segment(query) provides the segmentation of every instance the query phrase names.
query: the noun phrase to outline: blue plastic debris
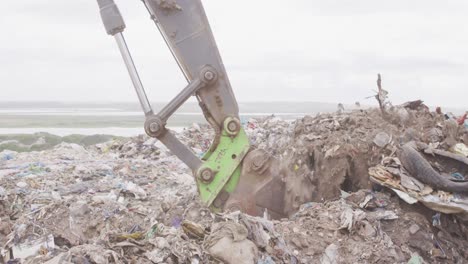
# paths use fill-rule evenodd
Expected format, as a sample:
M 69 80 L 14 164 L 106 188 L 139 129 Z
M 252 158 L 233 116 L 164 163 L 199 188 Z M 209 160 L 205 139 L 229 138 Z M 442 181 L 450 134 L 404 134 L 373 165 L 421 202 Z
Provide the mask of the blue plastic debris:
M 275 261 L 269 256 L 268 256 L 264 259 L 259 259 L 257 262 L 257 264 L 275 264 Z
M 171 221 L 171 225 L 176 228 L 180 228 L 182 223 L 182 219 L 176 216 L 177 217 L 174 217 Z
M 10 160 L 14 159 L 14 155 L 11 153 L 4 153 L 2 159 L 3 160 L 7 161 Z
M 246 123 L 247 125 L 248 119 L 246 117 L 242 117 L 241 115 L 240 120 L 241 125 L 245 127 Z
M 432 216 L 432 225 L 435 226 L 440 226 L 441 224 L 441 219 L 440 221 L 441 213 L 436 213 L 436 214 Z
M 458 181 L 464 181 L 465 179 L 465 177 L 460 173 L 456 172 L 451 174 L 452 178 L 453 178 Z

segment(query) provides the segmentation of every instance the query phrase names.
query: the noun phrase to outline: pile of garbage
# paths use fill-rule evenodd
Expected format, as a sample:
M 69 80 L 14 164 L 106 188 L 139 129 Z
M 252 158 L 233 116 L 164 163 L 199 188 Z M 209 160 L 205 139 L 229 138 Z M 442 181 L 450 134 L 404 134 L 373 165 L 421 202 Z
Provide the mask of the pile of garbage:
M 379 109 L 367 109 L 320 114 L 295 120 L 283 120 L 273 116 L 249 120 L 243 125 L 254 147 L 262 148 L 290 165 L 294 173 L 308 176 L 313 187 L 312 201 L 301 205 L 298 211 L 288 219 L 271 220 L 266 217 L 254 217 L 237 212 L 215 214 L 200 204 L 194 179 L 189 169 L 158 141 L 144 136 L 115 140 L 86 147 L 75 144 L 61 143 L 52 149 L 22 153 L 6 150 L 0 153 L 0 263 L 236 263 L 270 264 L 275 263 L 468 263 L 468 203 L 467 196 L 468 164 L 467 160 L 468 128 L 449 115 L 431 111 L 420 102 L 389 108 L 384 116 Z M 200 157 L 210 146 L 214 133 L 208 126 L 195 124 L 176 135 Z M 420 170 L 429 171 L 435 177 L 444 177 L 440 182 L 425 179 Z M 447 189 L 442 186 L 455 185 L 456 189 Z
M 54 147 L 59 144 L 63 142 L 68 143 L 73 143 L 78 144 L 84 146 L 89 146 L 94 145 L 100 143 L 106 142 L 113 139 L 118 139 L 119 137 L 108 135 L 80 135 L 74 134 L 63 137 L 44 132 L 39 132 L 31 134 L 12 134 L 0 135 L 0 151 L 7 150 L 15 151 L 20 152 L 39 151 L 49 149 Z

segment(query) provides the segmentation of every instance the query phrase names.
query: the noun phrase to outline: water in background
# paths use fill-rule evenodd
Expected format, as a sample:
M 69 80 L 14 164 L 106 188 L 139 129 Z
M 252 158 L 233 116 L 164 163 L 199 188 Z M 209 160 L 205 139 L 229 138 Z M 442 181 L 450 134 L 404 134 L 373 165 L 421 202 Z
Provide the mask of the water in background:
M 140 109 L 138 104 L 132 103 L 69 103 L 47 102 L 0 102 L 0 134 L 29 134 L 37 132 L 46 132 L 61 136 L 73 134 L 91 135 L 96 134 L 104 134 L 120 136 L 132 136 L 144 133 L 143 127 L 144 121 L 144 116 Z M 296 119 L 308 114 L 315 114 L 319 112 L 337 111 L 337 104 L 310 102 L 249 102 L 239 104 L 241 119 L 246 121 L 250 118 L 273 115 L 286 119 Z M 196 102 L 187 102 L 168 120 L 168 128 L 179 130 L 193 123 L 202 123 L 206 122 Z M 156 113 L 165 103 L 156 103 L 152 105 Z M 349 110 L 352 106 L 347 106 Z

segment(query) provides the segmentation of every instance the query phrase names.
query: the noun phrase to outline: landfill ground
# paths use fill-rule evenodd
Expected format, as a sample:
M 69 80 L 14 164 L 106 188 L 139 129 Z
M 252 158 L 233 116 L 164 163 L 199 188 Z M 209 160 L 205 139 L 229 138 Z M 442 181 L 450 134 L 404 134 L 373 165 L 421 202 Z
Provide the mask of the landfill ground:
M 115 140 L 85 147 L 65 142 L 47 150 L 20 153 L 6 150 L 0 153 L 0 263 L 97 263 L 253 263 L 257 264 L 292 263 L 468 263 L 468 189 L 462 186 L 468 178 L 467 146 L 468 142 L 468 128 L 448 115 L 432 112 L 421 103 L 388 108 L 384 115 L 380 109 L 366 109 L 323 114 L 287 121 L 274 117 L 249 120 L 244 126 L 253 146 L 264 149 L 287 164 L 292 172 L 290 177 L 306 177 L 311 190 L 310 201 L 301 205 L 299 210 L 287 219 L 270 220 L 265 217 L 253 217 L 237 212 L 213 214 L 200 203 L 195 182 L 189 169 L 157 141 L 146 136 Z M 425 182 L 421 175 L 413 175 L 403 168 L 407 161 L 399 159 L 402 146 L 410 142 L 418 142 L 420 157 L 427 160 L 438 174 L 461 188 L 459 193 L 441 190 Z M 200 156 L 209 148 L 214 132 L 207 126 L 195 124 L 176 135 Z

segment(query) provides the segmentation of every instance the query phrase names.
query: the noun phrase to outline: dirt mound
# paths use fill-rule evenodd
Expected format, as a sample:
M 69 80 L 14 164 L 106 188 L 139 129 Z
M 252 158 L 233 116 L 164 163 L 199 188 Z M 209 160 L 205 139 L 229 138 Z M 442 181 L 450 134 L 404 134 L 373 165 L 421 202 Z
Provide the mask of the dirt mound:
M 425 110 L 411 110 L 401 107 L 389 112 L 391 121 L 385 120 L 378 109 L 372 109 L 330 114 L 320 114 L 314 117 L 308 116 L 291 122 L 270 118 L 263 120 L 251 120 L 247 125 L 247 131 L 253 140 L 254 145 L 260 148 L 266 149 L 286 162 L 295 176 L 307 174 L 315 190 L 313 194 L 313 201 L 320 201 L 338 198 L 341 190 L 352 191 L 370 187 L 368 169 L 378 164 L 383 156 L 388 156 L 395 152 L 400 145 L 411 140 L 427 137 L 431 129 L 438 129 L 442 137 L 445 133 L 442 128 L 436 128 L 444 125 L 443 117 Z

